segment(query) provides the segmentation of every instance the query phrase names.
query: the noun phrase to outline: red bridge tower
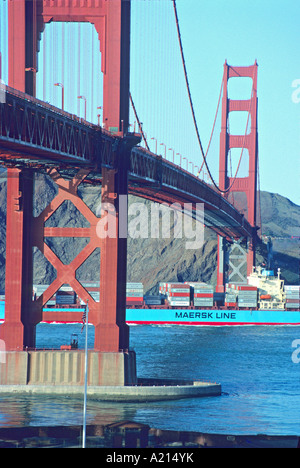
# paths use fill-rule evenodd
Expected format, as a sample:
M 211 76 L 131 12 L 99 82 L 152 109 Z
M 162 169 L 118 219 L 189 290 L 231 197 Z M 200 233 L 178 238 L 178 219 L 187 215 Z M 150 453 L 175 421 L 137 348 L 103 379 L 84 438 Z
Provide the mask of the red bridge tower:
M 102 180 L 102 205 L 108 202 L 115 207 L 117 231 L 115 238 L 98 239 L 96 229 L 98 220 L 78 196 L 77 187 L 94 168 L 74 169 L 74 180 L 64 180 L 59 173 L 59 161 L 56 169 L 50 170 L 49 174 L 58 186 L 58 194 L 38 218 L 33 219 L 33 176 L 32 169 L 9 167 L 7 179 L 7 216 L 6 279 L 5 288 L 6 302 L 5 321 L 1 328 L 1 336 L 5 341 L 7 351 L 35 347 L 35 326 L 42 320 L 42 307 L 64 282 L 70 284 L 83 300 L 89 300 L 90 320 L 95 326 L 95 351 L 115 352 L 129 348 L 129 332 L 125 321 L 127 240 L 119 238 L 119 195 L 127 195 L 128 186 L 126 161 L 131 147 L 138 142 L 133 138 L 130 143 L 120 138 L 119 144 L 112 144 L 109 149 L 116 167 L 101 167 Z M 8 6 L 9 86 L 35 97 L 36 82 L 38 42 L 45 23 L 53 21 L 68 22 L 91 22 L 99 34 L 104 79 L 103 90 L 103 119 L 106 129 L 120 137 L 127 133 L 129 117 L 130 0 L 90 0 L 86 1 L 72 0 L 10 0 Z M 37 246 L 57 271 L 57 277 L 37 301 L 32 301 L 33 266 L 32 247 Z M 76 270 L 95 249 L 100 247 L 100 304 L 94 301 L 76 278 Z M 47 220 L 65 200 L 70 200 L 90 223 L 90 229 L 53 228 L 49 231 L 45 226 Z M 43 240 L 48 236 L 69 237 L 87 237 L 91 240 L 69 265 L 64 265 Z M 112 216 L 103 211 L 102 216 Z
M 254 65 L 234 67 L 229 65 L 225 62 L 224 66 L 223 83 L 222 116 L 220 143 L 219 174 L 219 186 L 221 190 L 225 191 L 224 196 L 227 198 L 235 192 L 242 192 L 246 195 L 247 205 L 247 218 L 253 229 L 253 236 L 248 242 L 246 258 L 243 254 L 244 252 L 242 245 L 243 240 L 233 240 L 230 249 L 225 240 L 219 236 L 218 241 L 218 261 L 217 286 L 220 291 L 228 280 L 239 281 L 245 279 L 241 271 L 242 266 L 247 262 L 247 274 L 250 274 L 255 263 L 255 248 L 257 233 L 256 221 L 257 205 L 257 184 L 258 146 L 257 123 L 257 62 L 255 61 Z M 229 177 L 229 152 L 231 148 L 240 148 L 242 156 L 244 148 L 248 150 L 249 158 L 248 175 L 244 177 L 238 177 L 238 171 L 236 177 Z M 228 79 L 236 77 L 248 77 L 252 79 L 252 90 L 250 99 L 240 100 L 233 100 L 228 98 Z M 230 112 L 248 112 L 248 116 L 247 127 L 244 135 L 234 135 L 230 134 L 229 123 L 229 116 Z M 230 259 L 230 252 L 236 250 L 234 258 Z M 248 127 L 249 119 L 251 119 L 251 125 L 250 132 Z

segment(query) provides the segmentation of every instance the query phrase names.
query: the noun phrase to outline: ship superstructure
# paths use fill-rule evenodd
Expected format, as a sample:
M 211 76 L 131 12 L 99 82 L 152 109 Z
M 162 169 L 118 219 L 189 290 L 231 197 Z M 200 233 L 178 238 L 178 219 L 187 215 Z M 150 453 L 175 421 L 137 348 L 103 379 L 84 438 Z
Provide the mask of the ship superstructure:
M 278 268 L 277 275 L 276 277 L 273 270 L 267 270 L 261 267 L 253 267 L 252 273 L 247 277 L 249 285 L 256 286 L 258 291 L 258 299 L 257 303 L 259 309 L 267 309 L 284 310 L 286 301 L 286 294 L 284 288 L 284 280 L 280 278 L 280 268 Z

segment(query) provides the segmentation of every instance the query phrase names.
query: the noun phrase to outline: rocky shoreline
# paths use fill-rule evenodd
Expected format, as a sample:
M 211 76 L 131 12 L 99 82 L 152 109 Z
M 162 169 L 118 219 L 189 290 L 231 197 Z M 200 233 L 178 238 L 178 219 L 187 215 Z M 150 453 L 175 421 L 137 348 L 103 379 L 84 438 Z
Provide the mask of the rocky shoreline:
M 86 448 L 127 449 L 132 448 L 136 449 L 145 448 L 150 448 L 186 450 L 202 448 L 300 448 L 300 436 L 292 436 L 242 435 L 211 434 L 198 432 L 172 431 L 157 429 L 141 423 L 130 421 L 122 421 L 104 426 L 100 425 L 87 425 Z M 82 448 L 82 426 L 30 426 L 28 427 L 0 427 L 0 448 Z

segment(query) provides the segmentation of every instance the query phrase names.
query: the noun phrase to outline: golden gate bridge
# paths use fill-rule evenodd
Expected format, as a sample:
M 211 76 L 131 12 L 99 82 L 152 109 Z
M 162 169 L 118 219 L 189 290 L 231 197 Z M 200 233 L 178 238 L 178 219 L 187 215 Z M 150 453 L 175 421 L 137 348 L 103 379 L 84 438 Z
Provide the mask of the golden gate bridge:
M 0 108 L 0 163 L 7 171 L 6 269 L 5 284 L 6 310 L 4 323 L 0 330 L 8 350 L 35 348 L 35 327 L 42 319 L 43 306 L 63 284 L 68 283 L 82 300 L 89 303 L 90 320 L 95 326 L 95 351 L 114 352 L 129 348 L 129 329 L 125 322 L 127 239 L 119 236 L 120 196 L 131 194 L 157 202 L 204 204 L 204 223 L 218 234 L 218 290 L 223 290 L 226 278 L 225 254 L 230 245 L 242 245 L 246 253 L 248 273 L 255 263 L 255 247 L 258 240 L 257 211 L 258 150 L 257 127 L 257 63 L 247 66 L 232 66 L 225 61 L 220 94 L 208 149 L 204 151 L 198 129 L 188 77 L 188 66 L 185 62 L 176 2 L 156 2 L 156 12 L 171 29 L 152 31 L 159 41 L 172 31 L 172 52 L 159 54 L 171 70 L 167 80 L 161 79 L 159 69 L 152 59 L 146 71 L 141 75 L 142 55 L 133 71 L 130 56 L 141 44 L 131 43 L 131 28 L 137 38 L 137 10 L 132 24 L 131 1 L 125 0 L 10 0 L 5 10 L 2 2 L 1 28 L 1 50 L 2 76 L 7 76 L 7 85 L 2 82 L 2 97 Z M 78 195 L 78 188 L 83 182 L 101 186 L 101 205 L 112 204 L 117 221 L 115 237 L 100 239 L 96 231 L 97 222 L 105 216 L 108 220 L 113 214 L 103 208 L 98 218 Z M 76 271 L 93 252 L 100 248 L 100 303 L 95 302 L 76 277 Z M 32 251 L 36 246 L 56 270 L 56 278 L 41 296 L 32 301 L 33 266 Z M 36 218 L 33 214 L 34 176 L 36 172 L 45 173 L 57 186 L 57 195 Z M 48 237 L 88 238 L 89 242 L 76 256 L 70 264 L 65 265 L 46 243 Z M 88 222 L 89 227 L 75 228 L 46 225 L 49 218 L 68 199 Z M 228 83 L 233 79 L 250 78 L 252 92 L 244 99 L 236 100 L 228 98 Z M 219 115 L 221 119 L 218 158 L 218 180 L 212 173 L 209 157 Z M 247 114 L 244 134 L 233 134 L 230 127 L 231 114 Z M 243 193 L 247 201 L 246 216 L 233 205 L 235 192 Z M 181 109 L 183 98 L 190 111 L 189 122 L 182 122 Z M 235 149 L 239 154 L 236 170 L 232 170 L 230 155 Z M 159 13 L 159 3 L 171 13 L 167 19 Z M 83 57 L 89 55 L 92 68 L 87 71 Z M 156 101 L 148 91 L 149 82 L 156 90 Z M 246 175 L 240 176 L 240 166 L 246 160 Z M 90 24 L 89 39 L 83 29 Z M 140 108 L 148 110 L 146 120 Z M 181 67 L 174 71 L 173 62 Z M 38 54 L 42 54 L 42 62 L 38 62 Z M 197 142 L 191 150 L 191 140 Z

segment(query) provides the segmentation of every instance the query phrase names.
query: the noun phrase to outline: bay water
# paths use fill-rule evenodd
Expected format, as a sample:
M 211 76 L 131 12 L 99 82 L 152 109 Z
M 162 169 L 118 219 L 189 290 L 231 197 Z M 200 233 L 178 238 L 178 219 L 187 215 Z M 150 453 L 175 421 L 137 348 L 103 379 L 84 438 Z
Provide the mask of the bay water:
M 300 338 L 300 326 L 228 326 L 224 327 L 188 326 L 159 326 L 139 325 L 130 327 L 130 348 L 136 351 L 138 377 L 206 380 L 222 383 L 222 395 L 215 397 L 192 398 L 170 401 L 139 403 L 126 403 L 104 402 L 92 400 L 87 402 L 87 424 L 107 424 L 122 420 L 133 420 L 161 429 L 231 434 L 300 435 L 300 365 L 295 358 L 295 344 Z M 66 396 L 33 396 L 0 394 L 0 426 L 26 426 L 73 425 L 82 424 L 83 401 Z M 79 347 L 84 348 L 85 335 L 80 324 L 39 324 L 37 328 L 37 347 L 59 349 L 61 344 L 68 344 L 72 333 L 77 333 L 79 338 Z M 94 332 L 93 327 L 89 325 L 89 347 L 93 348 Z

